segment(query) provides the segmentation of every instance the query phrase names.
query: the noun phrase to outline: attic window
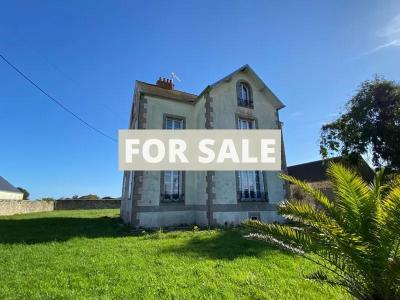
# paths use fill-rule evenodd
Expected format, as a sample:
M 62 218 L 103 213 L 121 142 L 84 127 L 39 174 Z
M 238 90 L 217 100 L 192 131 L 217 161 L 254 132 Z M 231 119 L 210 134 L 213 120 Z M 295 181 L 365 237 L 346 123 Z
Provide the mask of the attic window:
M 238 105 L 244 107 L 253 108 L 253 104 L 252 95 L 250 87 L 246 82 L 240 81 L 237 84 L 237 95 Z

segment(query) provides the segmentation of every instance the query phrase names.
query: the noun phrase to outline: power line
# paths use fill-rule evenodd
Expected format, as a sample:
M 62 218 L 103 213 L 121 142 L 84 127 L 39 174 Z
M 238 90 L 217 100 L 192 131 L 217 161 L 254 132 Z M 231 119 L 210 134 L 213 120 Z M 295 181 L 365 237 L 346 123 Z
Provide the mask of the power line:
M 68 108 L 65 106 L 59 101 L 50 95 L 45 91 L 41 88 L 27 76 L 9 61 L 1 54 L 0 53 L 0 58 L 4 61 L 12 68 L 21 76 L 37 89 L 55 103 L 65 111 L 70 114 L 78 120 L 83 124 L 89 128 L 109 139 L 115 142 L 117 142 L 117 140 L 109 135 L 98 129 L 83 119 Z

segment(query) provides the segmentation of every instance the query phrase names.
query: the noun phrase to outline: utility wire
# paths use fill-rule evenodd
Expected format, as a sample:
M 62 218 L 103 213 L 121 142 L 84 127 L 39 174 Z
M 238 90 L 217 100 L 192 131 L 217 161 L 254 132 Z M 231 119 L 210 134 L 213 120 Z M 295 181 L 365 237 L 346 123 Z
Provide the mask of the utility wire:
M 9 61 L 1 54 L 0 53 L 0 58 L 5 62 L 21 76 L 37 89 L 60 107 L 65 111 L 74 117 L 83 124 L 89 128 L 109 139 L 115 142 L 117 142 L 117 140 L 109 135 L 98 129 L 83 119 L 75 113 L 65 106 L 59 101 L 50 95 L 45 91 L 41 88 L 27 76 Z

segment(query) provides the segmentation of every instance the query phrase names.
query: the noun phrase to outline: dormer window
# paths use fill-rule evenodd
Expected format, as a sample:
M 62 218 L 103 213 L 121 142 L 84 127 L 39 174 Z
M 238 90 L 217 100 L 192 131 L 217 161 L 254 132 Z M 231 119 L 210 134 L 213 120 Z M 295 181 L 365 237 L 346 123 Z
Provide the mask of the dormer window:
M 250 87 L 246 82 L 240 81 L 239 81 L 237 85 L 237 91 L 238 105 L 244 107 L 253 108 L 253 104 L 251 91 Z

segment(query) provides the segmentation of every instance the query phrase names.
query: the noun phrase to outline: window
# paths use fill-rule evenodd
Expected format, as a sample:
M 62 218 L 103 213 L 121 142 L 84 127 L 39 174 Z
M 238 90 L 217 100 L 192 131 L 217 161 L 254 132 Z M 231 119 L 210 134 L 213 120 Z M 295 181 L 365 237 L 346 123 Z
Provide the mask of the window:
M 238 199 L 241 201 L 261 201 L 266 199 L 266 195 L 264 187 L 263 176 L 262 172 L 258 171 L 237 171 L 238 181 Z M 255 129 L 255 120 L 239 118 L 238 121 L 238 128 L 244 130 Z
M 255 129 L 255 122 L 254 120 L 246 119 L 239 118 L 238 121 L 238 129 L 242 129 L 244 130 L 251 129 Z
M 167 129 L 172 129 L 174 130 L 179 129 L 183 129 L 183 119 L 174 118 L 168 117 L 166 117 L 165 120 L 164 128 Z
M 166 202 L 180 202 L 184 200 L 183 185 L 184 187 L 183 176 L 183 171 L 165 171 L 161 173 L 162 178 L 161 195 L 161 201 Z M 171 130 L 178 130 L 184 128 L 184 120 L 180 118 L 170 117 L 165 117 L 164 122 L 164 128 Z
M 253 104 L 250 86 L 247 83 L 243 82 L 238 82 L 237 87 L 237 91 L 238 105 L 241 106 L 251 108 L 253 108 Z
M 166 201 L 177 202 L 182 200 L 182 171 L 164 171 L 164 191 L 163 200 Z
M 249 201 L 262 198 L 261 192 L 260 177 L 260 172 L 258 171 L 239 171 L 239 184 L 240 200 L 243 201 Z
M 261 220 L 260 215 L 260 213 L 258 212 L 250 212 L 248 213 L 249 219 L 250 220 L 254 221 Z

